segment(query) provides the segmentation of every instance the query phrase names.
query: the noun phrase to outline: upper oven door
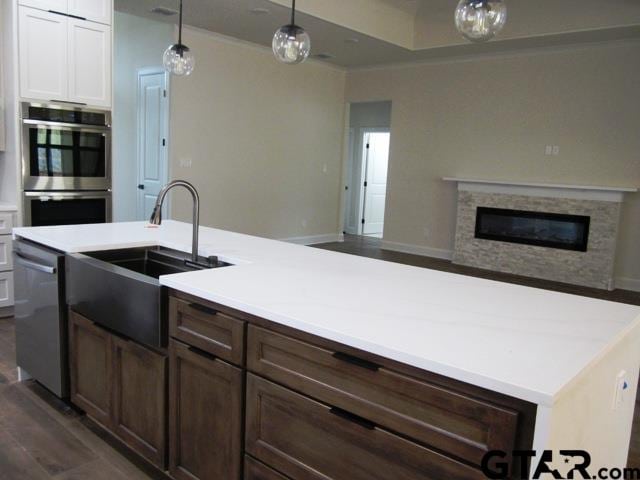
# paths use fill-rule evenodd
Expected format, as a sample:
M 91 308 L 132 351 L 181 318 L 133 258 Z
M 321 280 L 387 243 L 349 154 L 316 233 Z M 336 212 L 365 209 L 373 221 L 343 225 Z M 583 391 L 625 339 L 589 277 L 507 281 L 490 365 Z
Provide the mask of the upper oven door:
M 111 188 L 111 132 L 108 126 L 80 126 L 69 123 L 24 119 L 23 124 L 23 189 L 27 191 L 56 190 L 107 190 Z

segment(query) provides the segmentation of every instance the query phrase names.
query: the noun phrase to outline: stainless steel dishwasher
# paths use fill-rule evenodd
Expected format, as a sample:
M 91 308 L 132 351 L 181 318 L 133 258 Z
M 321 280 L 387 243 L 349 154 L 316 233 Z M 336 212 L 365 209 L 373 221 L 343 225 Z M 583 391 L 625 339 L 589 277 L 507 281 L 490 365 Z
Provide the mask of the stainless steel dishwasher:
M 68 397 L 67 329 L 64 288 L 64 253 L 59 252 L 25 240 L 15 240 L 14 245 L 14 257 L 16 359 L 17 366 L 59 397 L 64 398 Z

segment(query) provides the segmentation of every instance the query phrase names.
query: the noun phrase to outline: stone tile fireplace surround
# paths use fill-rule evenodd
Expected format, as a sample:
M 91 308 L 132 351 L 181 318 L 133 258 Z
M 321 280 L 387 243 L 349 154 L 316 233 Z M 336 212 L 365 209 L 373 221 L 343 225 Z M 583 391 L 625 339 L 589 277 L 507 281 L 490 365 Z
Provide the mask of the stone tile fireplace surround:
M 457 223 L 453 261 L 458 264 L 602 289 L 613 289 L 613 273 L 621 206 L 625 194 L 638 191 L 630 188 L 619 188 L 498 182 L 452 178 L 443 179 L 458 183 Z M 476 237 L 476 218 L 479 207 L 529 212 L 538 212 L 576 216 L 589 217 L 588 245 L 585 252 L 481 238 Z

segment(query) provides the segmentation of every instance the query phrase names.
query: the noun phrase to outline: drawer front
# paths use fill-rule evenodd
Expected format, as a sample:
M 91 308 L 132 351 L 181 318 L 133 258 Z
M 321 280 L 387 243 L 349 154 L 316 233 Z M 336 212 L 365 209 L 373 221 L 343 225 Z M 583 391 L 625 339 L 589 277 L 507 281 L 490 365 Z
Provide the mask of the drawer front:
M 191 345 L 222 359 L 238 365 L 244 365 L 244 322 L 218 311 L 213 308 L 203 304 L 190 302 L 174 297 L 170 297 L 170 335 L 175 338 L 187 344 Z
M 6 307 L 14 305 L 14 283 L 13 272 L 2 272 L 0 275 L 0 307 Z
M 333 408 L 253 375 L 247 375 L 247 419 L 246 450 L 250 455 L 282 472 L 294 480 L 464 480 L 485 479 L 484 475 L 478 470 L 384 430 L 373 424 L 348 412 Z
M 13 226 L 13 214 L 9 213 L 0 213 L 0 235 L 6 235 L 11 234 Z
M 244 469 L 244 480 L 289 480 L 277 472 L 249 456 L 245 456 Z
M 334 351 L 268 331 L 251 325 L 248 332 L 247 359 L 249 370 L 309 396 L 356 414 L 384 427 L 476 465 L 480 465 L 484 454 L 490 450 L 512 451 L 515 445 L 519 412 L 497 406 L 461 393 Z
M 8 271 L 13 269 L 12 244 L 12 239 L 10 235 L 2 235 L 0 238 L 0 271 Z

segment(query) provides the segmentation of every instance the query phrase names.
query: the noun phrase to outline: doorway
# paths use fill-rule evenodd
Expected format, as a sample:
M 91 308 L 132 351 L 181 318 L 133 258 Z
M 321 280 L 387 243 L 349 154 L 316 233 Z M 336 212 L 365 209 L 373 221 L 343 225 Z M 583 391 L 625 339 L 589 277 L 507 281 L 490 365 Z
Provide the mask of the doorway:
M 149 220 L 158 195 L 163 186 L 168 182 L 168 130 L 169 124 L 168 91 L 169 85 L 168 76 L 163 68 L 145 68 L 137 71 L 137 169 L 138 173 L 137 192 L 137 207 L 136 214 L 137 220 Z M 168 218 L 166 207 L 162 215 Z
M 383 238 L 390 145 L 391 101 L 378 102 L 352 103 L 349 107 L 349 139 L 348 137 L 345 174 L 344 222 L 343 229 L 345 234 Z
M 362 171 L 364 180 L 360 195 L 359 203 L 361 207 L 361 234 L 382 238 L 384 229 L 384 219 L 386 199 L 388 164 L 389 157 L 390 131 L 377 131 L 365 130 L 363 141 L 364 146 Z

